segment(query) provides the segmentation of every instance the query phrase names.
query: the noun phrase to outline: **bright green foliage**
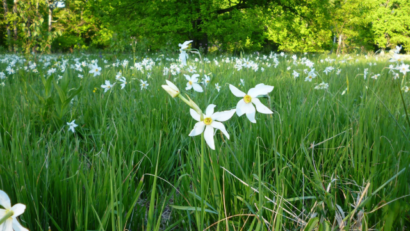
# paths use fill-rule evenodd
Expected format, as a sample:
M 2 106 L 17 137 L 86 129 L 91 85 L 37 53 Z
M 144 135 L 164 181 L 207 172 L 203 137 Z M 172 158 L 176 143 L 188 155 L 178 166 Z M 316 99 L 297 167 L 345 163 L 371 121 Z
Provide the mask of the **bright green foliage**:
M 6 15 L 2 3 L 0 7 L 0 17 L 7 20 L 0 21 L 1 32 L 0 46 L 14 45 L 16 49 L 28 52 L 34 48 L 42 52 L 47 52 L 50 48 L 54 51 L 62 51 L 93 48 L 123 52 L 132 50 L 131 42 L 136 38 L 138 51 L 170 50 L 175 51 L 178 43 L 192 39 L 194 47 L 212 51 L 224 51 L 233 52 L 242 51 L 269 50 L 273 49 L 300 52 L 321 52 L 329 50 L 339 53 L 390 48 L 401 44 L 407 52 L 410 42 L 410 2 L 406 0 L 383 1 L 379 0 L 312 0 L 294 1 L 252 0 L 225 0 L 221 1 L 207 0 L 136 0 L 101 0 L 89 1 L 83 0 L 65 1 L 66 8 L 53 9 L 51 33 L 48 32 L 49 2 L 44 0 L 20 0 L 15 3 L 10 0 L 5 0 L 9 9 Z M 6 31 L 7 23 L 12 33 L 8 39 Z M 17 28 L 17 36 L 14 35 L 14 28 Z
M 408 50 L 410 49 L 410 2 L 407 0 L 398 0 L 390 1 L 374 0 L 370 3 L 373 7 L 372 11 L 368 14 L 368 18 L 372 23 L 372 30 L 374 34 L 374 43 L 382 48 L 391 47 L 402 43 L 405 49 Z

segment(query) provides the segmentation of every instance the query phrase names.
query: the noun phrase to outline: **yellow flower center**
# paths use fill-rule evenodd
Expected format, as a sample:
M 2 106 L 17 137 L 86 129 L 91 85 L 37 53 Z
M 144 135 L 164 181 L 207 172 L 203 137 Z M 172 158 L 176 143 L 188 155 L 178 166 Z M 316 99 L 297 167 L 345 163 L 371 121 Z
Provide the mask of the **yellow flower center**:
M 95 72 L 98 72 L 98 69 L 95 69 Z
M 189 85 L 192 85 L 194 83 L 191 81 L 189 81 Z
M 252 97 L 249 95 L 245 95 L 244 98 L 245 103 L 247 103 L 247 104 L 251 102 L 252 101 Z
M 204 120 L 205 125 L 210 125 L 212 122 L 212 118 L 208 117 L 207 116 Z

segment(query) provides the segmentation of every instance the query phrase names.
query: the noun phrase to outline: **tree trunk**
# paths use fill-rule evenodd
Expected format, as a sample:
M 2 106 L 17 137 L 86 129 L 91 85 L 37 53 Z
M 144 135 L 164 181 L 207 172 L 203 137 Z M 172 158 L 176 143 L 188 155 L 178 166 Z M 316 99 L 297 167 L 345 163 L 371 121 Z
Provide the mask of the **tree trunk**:
M 17 34 L 18 36 L 17 29 L 17 19 L 16 19 L 13 24 L 14 34 L 14 46 L 18 45 L 17 44 Z M 16 16 L 17 14 L 17 6 L 18 0 L 14 0 L 13 12 Z M 15 53 L 17 50 L 18 49 L 15 49 Z
M 340 34 L 338 42 L 337 54 L 340 54 L 342 48 L 343 40 L 343 34 Z
M 49 41 L 48 48 L 49 46 L 49 51 L 51 54 L 51 50 L 52 36 L 51 32 L 52 30 L 52 18 L 53 10 L 50 6 L 49 8 L 49 12 L 48 27 L 49 39 L 48 43 Z
M 7 33 L 7 40 L 9 51 L 9 52 L 13 51 L 11 49 L 10 36 L 11 38 L 10 28 L 10 24 L 8 21 L 6 25 Z M 6 0 L 3 0 L 4 16 L 4 20 L 7 21 L 7 17 L 8 9 Z

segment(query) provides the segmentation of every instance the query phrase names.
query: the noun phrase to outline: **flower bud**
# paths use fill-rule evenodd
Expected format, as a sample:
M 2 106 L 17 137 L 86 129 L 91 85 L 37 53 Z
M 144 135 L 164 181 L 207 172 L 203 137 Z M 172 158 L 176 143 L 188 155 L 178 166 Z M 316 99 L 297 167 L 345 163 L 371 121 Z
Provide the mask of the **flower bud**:
M 179 89 L 171 82 L 167 80 L 166 79 L 167 85 L 162 85 L 162 88 L 170 95 L 174 98 L 178 96 L 180 93 Z

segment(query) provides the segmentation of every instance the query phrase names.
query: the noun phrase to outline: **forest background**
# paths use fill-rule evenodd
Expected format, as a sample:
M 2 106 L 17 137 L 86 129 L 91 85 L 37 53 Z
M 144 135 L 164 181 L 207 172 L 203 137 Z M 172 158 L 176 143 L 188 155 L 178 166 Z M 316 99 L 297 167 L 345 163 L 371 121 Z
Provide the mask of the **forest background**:
M 340 53 L 353 52 L 379 52 L 399 45 L 403 46 L 402 53 L 410 52 L 410 0 L 235 0 L 82 0 L 50 1 L 44 0 L 2 0 L 0 15 L 0 52 L 38 52 L 42 53 L 88 51 L 126 52 L 147 51 L 177 51 L 177 44 L 190 39 L 194 40 L 193 46 L 205 52 L 227 52 L 231 53 L 257 51 L 320 52 L 328 51 Z

